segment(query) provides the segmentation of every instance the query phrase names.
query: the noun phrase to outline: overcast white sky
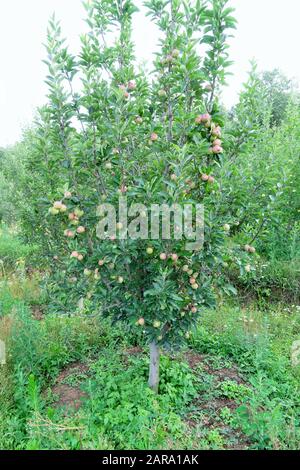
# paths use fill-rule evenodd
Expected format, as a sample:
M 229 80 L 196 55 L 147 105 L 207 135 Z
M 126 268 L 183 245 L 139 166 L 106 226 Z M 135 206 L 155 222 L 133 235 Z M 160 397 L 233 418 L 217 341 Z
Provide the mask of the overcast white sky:
M 85 31 L 84 17 L 85 13 L 80 0 L 0 0 L 0 146 L 12 144 L 20 138 L 23 127 L 30 124 L 35 108 L 45 102 L 46 89 L 44 82 L 46 68 L 42 61 L 46 54 L 42 44 L 45 40 L 47 23 L 51 14 L 55 11 L 62 24 L 63 31 L 72 51 L 76 53 L 80 48 L 79 34 Z M 299 58 L 300 30 L 299 26 L 300 8 L 300 0 L 238 0 L 231 0 L 231 5 L 235 7 L 238 21 L 238 28 L 232 41 L 231 56 L 235 63 L 231 70 L 234 75 L 228 79 L 229 86 L 224 90 L 224 101 L 229 106 L 235 102 L 242 83 L 245 81 L 249 67 L 249 61 L 254 57 L 257 61 L 260 69 L 268 70 L 278 67 L 290 77 L 300 80 L 300 63 Z M 135 19 L 134 28 L 137 55 L 142 60 L 149 60 L 156 44 L 156 34 L 148 20 L 138 14 Z M 136 4 L 141 4 L 142 0 L 137 0 Z

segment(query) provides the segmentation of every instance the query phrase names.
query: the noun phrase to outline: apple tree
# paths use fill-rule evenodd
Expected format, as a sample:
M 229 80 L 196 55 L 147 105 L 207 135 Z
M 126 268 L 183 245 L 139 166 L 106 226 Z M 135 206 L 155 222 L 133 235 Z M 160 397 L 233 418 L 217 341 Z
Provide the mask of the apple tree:
M 181 1 L 177 0 L 152 0 L 145 2 L 143 9 L 159 31 L 159 46 L 153 64 L 144 69 L 136 65 L 132 35 L 132 20 L 138 9 L 132 0 L 93 0 L 85 4 L 89 32 L 81 37 L 82 48 L 78 56 L 71 55 L 62 37 L 59 25 L 53 17 L 48 30 L 47 53 L 49 100 L 38 126 L 38 132 L 47 148 L 47 158 L 35 151 L 33 167 L 46 169 L 50 179 L 57 178 L 51 190 L 51 202 L 46 219 L 50 253 L 53 259 L 49 284 L 52 295 L 57 301 L 56 309 L 75 313 L 79 302 L 79 311 L 107 316 L 114 322 L 123 322 L 124 328 L 142 333 L 150 346 L 150 362 L 149 385 L 155 391 L 159 390 L 159 349 L 178 347 L 188 339 L 203 310 L 214 305 L 218 288 L 230 290 L 220 274 L 228 244 L 230 227 L 218 209 L 221 200 L 222 186 L 219 176 L 227 144 L 223 137 L 224 117 L 218 102 L 220 88 L 224 83 L 229 62 L 227 40 L 235 22 L 226 0 Z M 139 237 L 140 228 L 151 227 L 151 205 L 171 207 L 204 204 L 204 245 L 198 250 L 187 250 L 187 236 L 175 237 L 176 223 L 171 217 L 172 237 Z M 125 223 L 119 219 L 116 223 L 116 235 L 107 232 L 107 236 L 99 239 L 98 226 L 105 211 L 102 207 L 118 207 L 120 198 L 125 198 L 130 209 Z M 127 224 L 137 225 L 137 237 L 127 237 Z M 144 209 L 136 213 L 134 204 L 143 205 Z

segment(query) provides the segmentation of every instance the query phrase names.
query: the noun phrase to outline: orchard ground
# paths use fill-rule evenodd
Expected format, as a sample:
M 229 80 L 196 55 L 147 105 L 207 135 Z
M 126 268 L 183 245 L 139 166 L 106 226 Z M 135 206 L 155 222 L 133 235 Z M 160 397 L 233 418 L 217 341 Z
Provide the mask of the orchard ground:
M 122 329 L 96 317 L 74 316 L 71 311 L 67 316 L 47 315 L 47 293 L 38 287 L 44 274 L 31 269 L 22 257 L 17 259 L 21 252 L 31 252 L 35 248 L 23 246 L 15 235 L 6 231 L 5 239 L 11 236 L 11 243 L 20 248 L 5 263 L 0 283 L 0 338 L 7 346 L 7 364 L 0 367 L 0 407 L 0 449 L 271 449 L 298 449 L 300 444 L 299 425 L 299 366 L 292 367 L 290 360 L 291 346 L 300 337 L 300 306 L 278 303 L 263 309 L 254 301 L 242 306 L 237 303 L 220 301 L 218 309 L 203 313 L 186 349 L 176 352 L 165 352 L 161 359 L 160 395 L 156 395 L 147 387 L 148 355 L 142 338 L 132 334 L 125 338 Z

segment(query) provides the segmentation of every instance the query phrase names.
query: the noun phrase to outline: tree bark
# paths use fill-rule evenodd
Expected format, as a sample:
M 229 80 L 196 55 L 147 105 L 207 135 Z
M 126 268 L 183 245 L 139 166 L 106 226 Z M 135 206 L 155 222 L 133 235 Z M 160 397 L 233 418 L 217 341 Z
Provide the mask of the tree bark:
M 159 383 L 159 369 L 160 353 L 159 348 L 156 342 L 154 341 L 150 343 L 150 360 L 149 377 L 149 381 L 148 383 L 150 388 L 156 393 L 158 393 Z

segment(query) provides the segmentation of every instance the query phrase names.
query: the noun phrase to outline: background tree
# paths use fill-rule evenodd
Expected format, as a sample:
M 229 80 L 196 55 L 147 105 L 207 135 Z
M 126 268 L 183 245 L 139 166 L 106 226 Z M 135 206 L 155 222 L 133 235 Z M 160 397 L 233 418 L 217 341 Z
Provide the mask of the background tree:
M 271 108 L 270 122 L 271 126 L 276 126 L 282 123 L 290 101 L 297 96 L 297 87 L 295 82 L 287 77 L 278 69 L 275 69 L 271 71 L 263 71 L 260 75 L 261 84 L 268 102 Z

